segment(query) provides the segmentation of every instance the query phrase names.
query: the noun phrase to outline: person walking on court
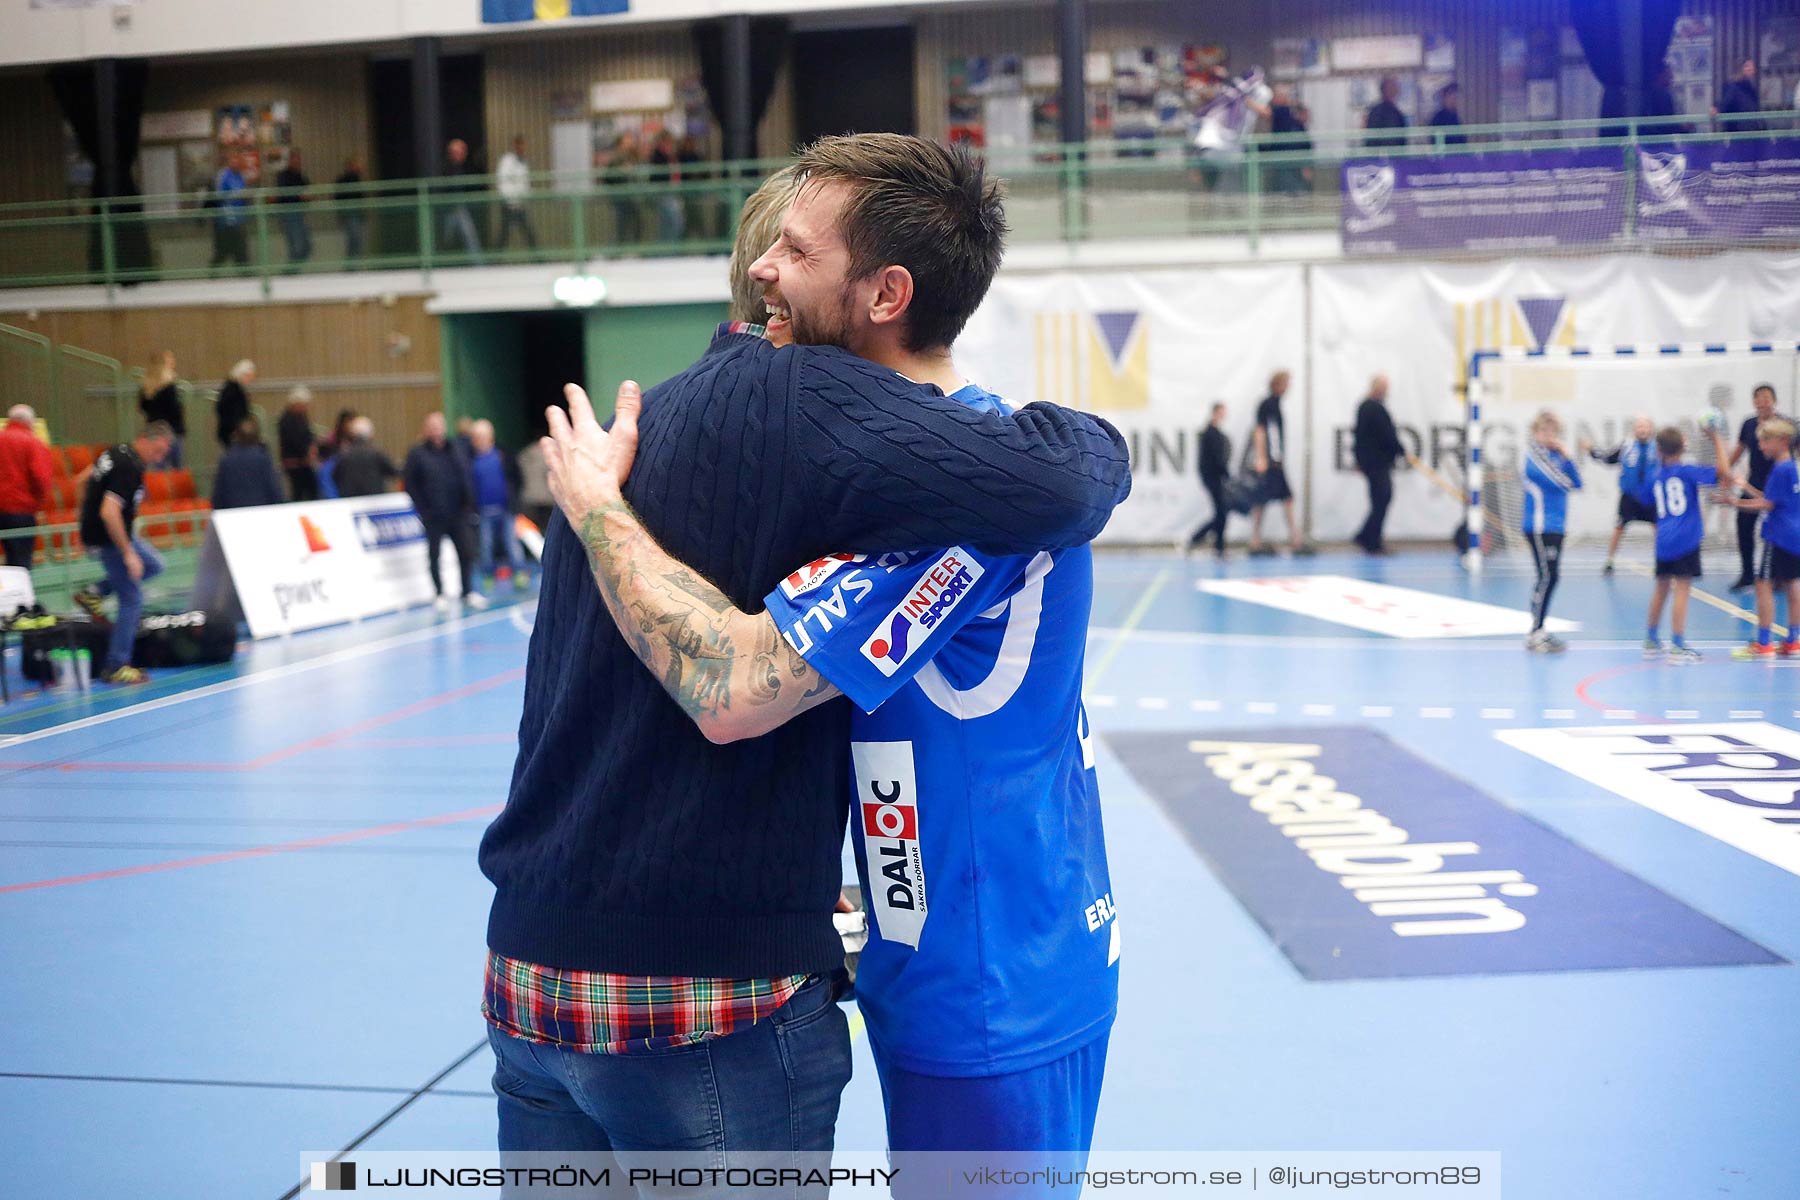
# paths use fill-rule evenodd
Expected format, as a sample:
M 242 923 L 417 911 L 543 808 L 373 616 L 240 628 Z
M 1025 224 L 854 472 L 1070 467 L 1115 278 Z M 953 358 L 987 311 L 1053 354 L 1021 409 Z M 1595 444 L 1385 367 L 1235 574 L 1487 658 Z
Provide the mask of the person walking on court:
M 472 589 L 474 555 L 468 536 L 472 494 L 467 460 L 448 439 L 445 418 L 441 412 L 432 412 L 424 419 L 421 440 L 410 449 L 403 467 L 404 484 L 425 529 L 430 577 L 435 591 L 437 611 L 448 612 L 452 604 L 444 589 L 440 571 L 441 545 L 448 538 L 458 559 L 460 598 L 465 606 L 478 610 L 488 607 L 487 599 Z
M 90 555 L 99 558 L 105 573 L 103 580 L 75 592 L 72 599 L 98 622 L 106 621 L 101 605 L 106 596 L 117 597 L 117 608 L 99 678 L 117 684 L 139 684 L 146 678 L 130 661 L 143 602 L 142 585 L 165 569 L 161 555 L 134 531 L 137 509 L 144 495 L 144 473 L 162 462 L 173 439 L 173 431 L 163 422 L 147 424 L 132 443 L 115 445 L 105 450 L 78 480 L 84 486 L 79 530 Z
M 1562 423 L 1554 413 L 1544 409 L 1533 420 L 1525 467 L 1522 531 L 1533 558 L 1537 576 L 1532 599 L 1532 625 L 1525 644 L 1534 653 L 1559 653 L 1567 649 L 1563 641 L 1546 630 L 1547 610 L 1559 578 L 1566 523 L 1568 494 L 1583 486 L 1578 470 L 1561 441 Z
M 50 509 L 53 493 L 53 464 L 50 450 L 38 438 L 35 429 L 36 413 L 29 405 L 17 404 L 9 410 L 5 424 L 0 427 L 0 531 L 31 528 L 39 523 L 37 514 Z M 32 566 L 35 538 L 31 536 L 3 537 L 5 565 L 28 569 Z
M 1311 555 L 1312 549 L 1303 543 L 1294 514 L 1294 495 L 1285 470 L 1286 454 L 1285 424 L 1281 403 L 1290 383 L 1290 372 L 1278 369 L 1269 380 L 1269 393 L 1257 407 L 1248 456 L 1260 480 L 1257 501 L 1251 512 L 1252 527 L 1249 554 L 1258 557 L 1273 555 L 1276 551 L 1263 542 L 1262 531 L 1264 512 L 1268 505 L 1279 502 L 1282 506 L 1290 541 L 1290 551 L 1296 556 Z
M 1386 404 L 1390 382 L 1385 374 L 1377 374 L 1371 380 L 1368 394 L 1359 407 L 1354 428 L 1353 455 L 1359 471 L 1366 476 L 1370 500 L 1370 513 L 1353 540 L 1370 556 L 1388 555 L 1384 540 L 1384 524 L 1393 493 L 1392 475 L 1396 464 L 1405 460 L 1406 453 Z
M 175 354 L 170 350 L 162 350 L 153 355 L 140 387 L 139 408 L 145 422 L 161 421 L 169 425 L 175 434 L 166 464 L 169 469 L 182 469 L 183 447 L 187 432 L 187 427 L 177 374 Z
M 1230 469 L 1230 438 L 1224 433 L 1223 424 L 1227 409 L 1224 403 L 1215 403 L 1211 410 L 1210 423 L 1199 439 L 1198 470 L 1200 480 L 1213 505 L 1210 520 L 1178 543 L 1178 549 L 1185 553 L 1206 540 L 1209 536 L 1213 539 L 1215 556 L 1222 561 L 1226 557 L 1225 532 L 1229 511 L 1225 491 Z
M 529 586 L 518 551 L 515 521 L 521 484 L 518 468 L 512 457 L 496 445 L 493 424 L 485 418 L 474 422 L 471 430 L 472 454 L 470 463 L 479 541 L 479 573 L 499 584 L 510 579 L 519 591 Z
M 317 472 L 317 440 L 310 417 L 311 389 L 299 384 L 290 391 L 288 405 L 278 422 L 277 430 L 281 464 L 287 478 L 292 500 L 298 502 L 317 500 L 320 494 Z
M 214 510 L 280 504 L 286 499 L 280 478 L 256 422 L 248 417 L 240 425 L 233 442 L 218 461 L 211 500 Z
M 1755 387 L 1752 398 L 1754 413 L 1743 422 L 1738 439 L 1727 465 L 1733 472 L 1747 456 L 1748 462 L 1745 477 L 1748 487 L 1760 493 L 1767 481 L 1772 463 L 1762 448 L 1758 432 L 1761 423 L 1776 418 L 1777 395 L 1772 385 L 1765 383 Z M 1747 590 L 1754 586 L 1756 577 L 1757 529 L 1760 518 L 1759 512 L 1740 509 L 1735 521 L 1741 568 L 1739 576 L 1731 586 L 1732 592 Z M 1744 491 L 1744 498 L 1753 498 L 1751 491 Z
M 1652 419 L 1645 414 L 1634 418 L 1631 439 L 1608 451 L 1599 451 L 1585 438 L 1578 447 L 1591 461 L 1620 466 L 1620 495 L 1616 519 L 1603 566 L 1603 575 L 1614 574 L 1616 554 L 1628 525 L 1639 522 L 1650 523 L 1654 528 L 1658 523 L 1657 511 L 1649 498 L 1649 483 L 1659 463 L 1654 439 L 1656 432 Z
M 235 364 L 217 392 L 215 403 L 216 437 L 222 449 L 231 446 L 237 428 L 245 418 L 251 416 L 251 406 L 246 389 L 255 382 L 257 373 L 255 363 L 245 358 Z

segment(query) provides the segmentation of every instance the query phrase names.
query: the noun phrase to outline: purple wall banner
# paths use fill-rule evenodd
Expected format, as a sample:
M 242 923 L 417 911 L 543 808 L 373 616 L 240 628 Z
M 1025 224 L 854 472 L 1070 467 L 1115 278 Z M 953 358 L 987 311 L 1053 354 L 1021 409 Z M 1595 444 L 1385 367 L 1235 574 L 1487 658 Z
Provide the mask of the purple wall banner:
M 1626 194 L 1624 146 L 1433 157 L 1348 160 L 1342 165 L 1341 243 L 1348 254 L 1373 254 L 1436 251 L 1527 251 L 1615 244 L 1626 236 Z
M 1800 139 L 1780 139 L 1751 142 L 1641 145 L 1637 151 L 1636 229 L 1640 239 L 1647 242 L 1733 242 L 1769 239 L 1800 241 Z

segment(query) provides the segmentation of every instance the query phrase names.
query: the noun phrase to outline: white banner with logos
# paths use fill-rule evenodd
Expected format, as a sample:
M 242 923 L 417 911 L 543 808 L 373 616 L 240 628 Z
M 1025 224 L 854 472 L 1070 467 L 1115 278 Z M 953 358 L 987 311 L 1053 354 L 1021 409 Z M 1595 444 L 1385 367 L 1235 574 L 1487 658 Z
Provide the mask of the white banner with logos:
M 1459 264 L 1432 263 L 1330 264 L 1312 268 L 1313 391 L 1313 534 L 1323 542 L 1348 539 L 1367 515 L 1367 485 L 1350 458 L 1350 430 L 1373 374 L 1391 377 L 1390 410 L 1408 448 L 1459 488 L 1462 481 L 1464 410 L 1457 388 L 1473 351 L 1795 340 L 1800 333 L 1800 290 L 1792 286 L 1800 259 L 1778 255 L 1733 254 L 1690 259 L 1613 256 Z M 1501 472 L 1517 461 L 1523 424 L 1539 402 L 1563 415 L 1571 451 L 1582 434 L 1603 445 L 1623 439 L 1635 411 L 1691 425 L 1704 408 L 1720 407 L 1728 420 L 1728 444 L 1750 408 L 1749 388 L 1765 377 L 1777 387 L 1781 411 L 1793 411 L 1789 361 L 1766 361 L 1766 376 L 1737 358 L 1654 363 L 1655 396 L 1646 375 L 1624 389 L 1610 389 L 1592 363 L 1573 366 L 1529 403 L 1491 407 L 1485 441 L 1488 461 Z M 1447 539 L 1462 520 L 1458 502 L 1415 471 L 1399 472 L 1386 532 L 1392 538 Z M 1610 509 L 1618 498 L 1610 468 L 1596 468 L 1585 503 Z
M 1294 378 L 1283 410 L 1290 444 L 1288 472 L 1296 494 L 1304 493 L 1307 418 L 1304 406 L 1304 275 L 1299 266 L 1273 265 L 1209 269 L 1105 270 L 1000 276 L 956 345 L 956 364 L 969 379 L 1016 403 L 1045 399 L 1095 413 L 1115 424 L 1131 443 L 1134 490 L 1099 540 L 1129 543 L 1165 542 L 1207 520 L 1211 507 L 1198 482 L 1197 447 L 1213 401 L 1226 402 L 1234 465 L 1244 451 L 1257 404 L 1273 371 L 1286 367 Z M 1279 517 L 1268 528 L 1281 536 Z
M 345 622 L 431 602 L 435 595 L 429 577 L 424 529 L 407 495 L 393 493 L 359 498 L 221 510 L 213 514 L 196 581 L 196 604 L 209 610 L 218 607 L 226 572 L 253 637 L 264 638 Z M 449 587 L 459 578 L 456 550 L 445 540 L 439 568 Z

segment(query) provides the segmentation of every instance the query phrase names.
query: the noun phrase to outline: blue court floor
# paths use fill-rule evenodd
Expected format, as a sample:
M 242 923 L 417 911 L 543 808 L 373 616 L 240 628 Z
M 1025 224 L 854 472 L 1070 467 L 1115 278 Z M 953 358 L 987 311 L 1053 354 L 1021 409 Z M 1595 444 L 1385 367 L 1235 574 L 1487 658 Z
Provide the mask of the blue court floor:
M 1640 657 L 1648 580 L 1633 572 L 1565 576 L 1553 612 L 1577 623 L 1564 656 L 1528 656 L 1518 636 L 1404 637 L 1360 627 L 1367 616 L 1428 622 L 1445 599 L 1523 610 L 1531 582 L 1515 571 L 1468 578 L 1443 554 L 1212 562 L 1162 553 L 1100 553 L 1087 675 L 1123 944 L 1122 1009 L 1112 1040 L 1096 1145 L 1112 1149 L 1500 1151 L 1508 1200 L 1800 1197 L 1800 877 L 1800 758 L 1783 757 L 1800 724 L 1800 663 L 1733 663 L 1726 652 L 1747 630 L 1728 596 L 1695 605 L 1690 636 L 1706 660 L 1680 668 Z M 480 1149 L 492 1146 L 494 1119 L 479 997 L 488 891 L 473 850 L 507 793 L 532 602 L 457 619 L 417 613 L 247 647 L 233 666 L 157 674 L 151 685 L 71 700 L 30 693 L 0 711 L 0 1142 L 8 1197 L 280 1197 L 297 1194 L 302 1149 Z M 1499 851 L 1530 887 L 1493 871 L 1414 894 L 1378 888 L 1355 900 L 1213 769 L 1219 755 L 1308 754 L 1319 771 L 1444 852 L 1449 872 Z M 1508 932 L 1395 931 L 1434 896 L 1509 905 L 1527 924 Z M 1310 595 L 1304 576 L 1405 589 L 1293 611 L 1205 587 L 1280 577 L 1283 594 Z M 861 1037 L 837 1141 L 856 1150 L 883 1145 L 877 1083 Z M 1694 755 L 1691 769 L 1657 759 L 1657 746 Z M 1397 895 L 1426 896 L 1409 910 L 1376 911 Z

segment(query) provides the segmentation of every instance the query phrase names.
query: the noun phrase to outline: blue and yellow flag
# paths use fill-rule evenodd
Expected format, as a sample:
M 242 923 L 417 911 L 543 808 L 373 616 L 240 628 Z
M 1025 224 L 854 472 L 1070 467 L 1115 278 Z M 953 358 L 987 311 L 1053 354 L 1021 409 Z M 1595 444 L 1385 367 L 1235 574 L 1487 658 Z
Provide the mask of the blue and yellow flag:
M 482 0 L 482 18 L 484 23 L 508 23 L 557 20 L 572 17 L 588 17 L 620 14 L 629 11 L 629 0 Z

